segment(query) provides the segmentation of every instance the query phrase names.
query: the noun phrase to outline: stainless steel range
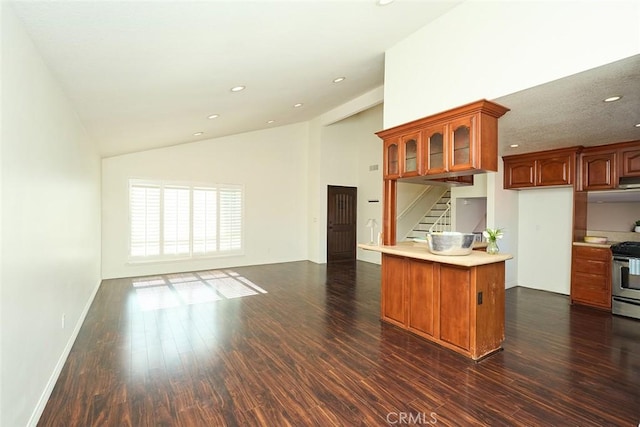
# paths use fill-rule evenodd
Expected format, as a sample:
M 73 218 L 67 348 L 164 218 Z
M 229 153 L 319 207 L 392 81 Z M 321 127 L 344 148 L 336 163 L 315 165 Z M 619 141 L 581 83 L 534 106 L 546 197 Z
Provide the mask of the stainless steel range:
M 612 313 L 616 314 L 640 319 L 640 242 L 624 242 L 611 246 L 613 257 L 612 286 Z

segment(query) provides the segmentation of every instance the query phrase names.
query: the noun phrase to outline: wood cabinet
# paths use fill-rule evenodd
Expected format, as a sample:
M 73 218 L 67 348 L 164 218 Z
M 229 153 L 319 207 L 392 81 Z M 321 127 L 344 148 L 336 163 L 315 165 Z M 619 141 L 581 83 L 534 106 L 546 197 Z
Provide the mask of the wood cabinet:
M 576 159 L 581 147 L 571 147 L 569 148 L 517 155 L 504 156 L 504 181 L 503 185 L 505 189 L 516 189 L 573 185 L 576 179 Z
M 421 132 L 415 132 L 407 135 L 403 135 L 400 139 L 401 168 L 400 175 L 402 177 L 408 177 L 417 176 L 422 172 L 421 151 L 422 151 L 421 136 Z
M 640 141 L 635 141 L 628 144 L 618 150 L 618 155 L 620 163 L 620 168 L 619 172 L 621 177 L 636 177 L 640 176 Z
M 419 177 L 442 178 L 472 174 L 488 171 L 497 171 L 497 120 L 509 110 L 485 99 L 476 102 L 379 132 L 376 134 L 384 140 L 385 148 L 384 163 L 385 179 L 400 179 L 418 182 L 425 182 Z
M 386 254 L 382 255 L 381 317 L 383 321 L 393 324 L 476 360 L 499 350 L 504 338 L 504 316 L 505 312 L 504 287 L 504 261 L 470 267 L 464 267 Z
M 619 185 L 619 178 L 634 177 L 640 177 L 640 141 L 627 142 L 588 147 L 579 146 L 562 149 L 545 151 L 516 155 L 504 156 L 504 189 L 518 189 L 565 185 L 574 185 L 577 191 L 588 191 L 617 189 Z
M 422 155 L 421 132 L 414 132 L 414 133 L 403 135 L 397 138 L 385 140 L 384 147 L 384 157 L 383 161 L 384 167 L 384 179 L 397 179 L 403 177 L 409 177 L 418 176 L 422 171 Z
M 611 310 L 611 286 L 612 256 L 610 248 L 603 248 L 574 245 L 572 253 L 571 284 L 571 302 L 575 304 L 581 304 L 608 310 Z
M 513 189 L 535 187 L 536 183 L 536 166 L 535 159 L 531 157 L 528 157 L 523 159 L 518 158 L 508 159 L 504 158 L 504 188 Z
M 383 255 L 382 270 L 381 309 L 381 315 L 383 319 L 391 323 L 404 326 L 407 321 L 407 293 L 406 278 L 408 265 L 404 258 L 385 255 Z
M 431 262 L 415 260 L 405 260 L 408 266 L 407 279 L 408 298 L 407 315 L 407 327 L 411 330 L 423 334 L 433 336 L 435 332 L 435 314 L 436 300 L 439 295 L 436 288 L 435 284 L 439 281 L 437 275 L 439 273 L 435 263 Z
M 391 140 L 387 140 L 384 142 L 383 163 L 384 167 L 383 171 L 383 175 L 385 179 L 395 179 L 400 177 L 400 147 L 398 139 Z
M 580 188 L 585 191 L 614 189 L 618 182 L 616 164 L 616 150 L 589 149 L 585 149 L 580 157 L 581 171 L 581 183 Z
M 447 134 L 447 127 L 445 123 L 441 123 L 427 128 L 423 131 L 424 150 L 423 148 L 423 163 L 425 166 L 425 174 L 430 175 L 437 175 L 446 173 L 448 169 L 448 163 L 447 154 L 445 146 L 445 137 Z

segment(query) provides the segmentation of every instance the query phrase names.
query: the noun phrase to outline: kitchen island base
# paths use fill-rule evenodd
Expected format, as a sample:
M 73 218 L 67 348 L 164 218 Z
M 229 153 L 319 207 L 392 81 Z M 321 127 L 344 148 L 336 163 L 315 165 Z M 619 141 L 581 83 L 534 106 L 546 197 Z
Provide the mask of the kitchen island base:
M 404 249 L 397 246 L 377 247 L 362 245 L 364 249 L 382 251 L 381 320 L 402 328 L 474 360 L 479 360 L 500 350 L 505 337 L 505 261 L 510 255 L 491 256 L 483 252 L 474 255 L 478 261 L 468 257 L 452 257 L 420 254 L 422 259 L 414 257 L 412 252 L 400 256 Z

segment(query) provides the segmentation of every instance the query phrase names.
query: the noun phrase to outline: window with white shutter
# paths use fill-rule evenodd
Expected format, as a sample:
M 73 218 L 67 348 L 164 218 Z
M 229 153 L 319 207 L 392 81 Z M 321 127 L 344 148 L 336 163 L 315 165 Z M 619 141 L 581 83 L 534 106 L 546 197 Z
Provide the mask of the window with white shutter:
M 160 186 L 146 185 L 132 185 L 130 188 L 130 253 L 131 257 L 141 257 L 158 256 L 160 253 Z
M 129 188 L 130 206 L 130 260 L 169 259 L 222 255 L 241 252 L 243 239 L 243 186 L 221 185 L 198 186 L 173 183 L 130 180 Z
M 217 225 L 218 221 L 217 208 L 218 204 L 217 197 L 217 189 L 195 188 L 193 194 L 193 250 L 195 254 L 204 254 L 216 252 L 218 250 L 217 243 Z
M 190 188 L 185 188 L 165 187 L 163 194 L 163 222 L 164 228 L 163 232 L 164 252 L 165 255 L 182 255 L 190 253 Z
M 220 219 L 219 223 L 220 233 L 220 238 L 219 249 L 222 251 L 231 251 L 241 249 L 242 231 L 242 194 L 240 188 L 222 188 L 220 191 Z

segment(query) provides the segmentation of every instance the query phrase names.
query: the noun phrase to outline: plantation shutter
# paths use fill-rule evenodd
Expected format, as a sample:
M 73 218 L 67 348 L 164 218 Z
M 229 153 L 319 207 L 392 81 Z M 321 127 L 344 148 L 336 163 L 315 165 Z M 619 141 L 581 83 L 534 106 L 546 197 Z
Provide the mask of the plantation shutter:
M 155 258 L 160 259 L 182 259 L 192 257 L 229 253 L 241 253 L 243 241 L 242 229 L 243 225 L 243 187 L 230 185 L 202 187 L 179 183 L 166 183 L 131 179 L 129 183 L 130 215 L 130 235 L 129 256 L 133 259 Z
M 208 189 L 196 188 L 193 192 L 193 250 L 194 254 L 202 254 L 211 253 L 217 251 L 217 191 L 214 189 Z
M 130 185 L 130 220 L 131 224 L 130 243 L 130 256 L 137 257 L 156 256 L 160 254 L 160 197 L 161 193 L 160 186 L 148 185 Z
M 190 253 L 190 188 L 168 187 L 164 187 L 164 218 L 163 226 L 164 254 L 171 255 L 181 255 Z
M 240 250 L 242 246 L 242 192 L 241 188 L 225 187 L 219 189 L 220 197 L 220 208 L 219 213 L 220 217 L 219 228 L 220 239 L 219 240 L 219 251 L 227 251 Z

